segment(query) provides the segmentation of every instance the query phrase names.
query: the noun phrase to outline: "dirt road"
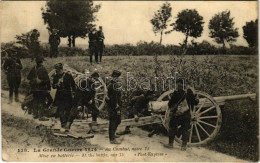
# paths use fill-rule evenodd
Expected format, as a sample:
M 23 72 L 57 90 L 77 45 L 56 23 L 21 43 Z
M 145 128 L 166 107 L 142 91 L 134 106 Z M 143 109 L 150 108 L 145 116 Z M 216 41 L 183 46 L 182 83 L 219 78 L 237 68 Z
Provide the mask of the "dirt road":
M 244 162 L 245 161 L 230 156 L 200 147 L 191 147 L 186 150 L 188 151 L 181 151 L 179 144 L 175 143 L 173 150 L 167 149 L 162 146 L 162 143 L 167 143 L 167 137 L 160 135 L 155 135 L 151 138 L 147 137 L 148 132 L 137 128 L 131 128 L 133 134 L 122 136 L 118 140 L 122 142 L 120 145 L 110 145 L 107 132 L 97 133 L 94 138 L 85 140 L 83 139 L 79 140 L 71 138 L 58 137 L 52 136 L 44 139 L 45 134 L 39 132 L 35 127 L 43 122 L 33 119 L 31 115 L 26 114 L 21 110 L 20 103 L 13 102 L 12 104 L 7 104 L 7 92 L 3 90 L 1 94 L 2 106 L 2 159 L 8 161 L 167 161 L 190 162 L 188 161 L 197 162 L 210 161 L 217 162 L 230 161 L 235 162 L 240 161 Z M 119 127 L 119 131 L 124 129 Z

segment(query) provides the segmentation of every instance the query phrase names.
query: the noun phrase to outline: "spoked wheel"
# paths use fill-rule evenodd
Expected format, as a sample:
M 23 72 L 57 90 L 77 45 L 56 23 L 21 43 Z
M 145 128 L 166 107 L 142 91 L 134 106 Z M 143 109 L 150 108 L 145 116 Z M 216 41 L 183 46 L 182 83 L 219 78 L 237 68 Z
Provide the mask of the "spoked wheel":
M 102 78 L 97 78 L 99 79 L 95 81 L 95 91 L 96 89 L 95 101 L 96 107 L 100 110 L 102 110 L 104 108 L 105 104 L 105 99 L 107 95 L 107 88 L 104 81 L 103 82 Z M 79 81 L 81 78 L 85 78 L 85 75 L 82 73 L 78 72 L 75 70 L 71 68 L 67 65 L 64 65 L 64 71 L 67 72 L 71 73 L 72 77 L 73 77 L 76 84 L 78 85 Z M 52 82 L 52 78 L 51 77 L 55 74 L 55 70 L 52 70 L 49 74 L 49 76 Z M 56 90 L 52 89 L 51 92 L 52 97 L 54 98 Z
M 95 96 L 95 100 L 96 108 L 97 106 L 98 110 L 102 110 L 104 108 L 105 104 L 105 99 L 107 95 L 107 88 L 104 81 L 103 82 L 102 78 L 98 78 L 95 82 L 95 88 L 96 92 Z M 78 84 L 81 77 L 84 77 L 84 75 L 79 75 L 81 76 L 77 76 L 75 79 L 76 84 Z
M 199 99 L 199 105 L 195 106 L 193 110 L 190 110 L 191 114 L 191 127 L 189 133 L 189 137 L 188 144 L 192 146 L 205 144 L 215 138 L 220 129 L 222 121 L 222 117 L 221 110 L 219 106 L 211 96 L 203 92 L 197 91 L 195 91 L 195 94 L 197 94 Z M 166 92 L 160 96 L 157 100 L 158 101 L 167 101 L 170 99 L 171 95 L 173 92 L 173 90 Z M 163 124 L 164 126 L 168 131 L 169 127 L 169 111 L 165 111 L 167 112 L 163 118 Z M 174 138 L 177 142 L 181 143 L 181 137 L 182 136 Z

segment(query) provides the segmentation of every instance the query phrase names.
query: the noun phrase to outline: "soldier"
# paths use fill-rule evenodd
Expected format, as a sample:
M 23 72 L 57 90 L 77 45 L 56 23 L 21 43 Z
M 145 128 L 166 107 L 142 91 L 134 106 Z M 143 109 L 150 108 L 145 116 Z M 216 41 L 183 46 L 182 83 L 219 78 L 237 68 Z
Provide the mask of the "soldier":
M 50 58 L 54 57 L 56 58 L 58 54 L 58 47 L 60 43 L 60 36 L 58 34 L 58 30 L 54 29 L 53 29 L 49 37 L 50 51 Z
M 53 89 L 57 89 L 55 96 L 54 103 L 54 105 L 58 107 L 58 116 L 60 117 L 61 127 L 60 131 L 63 132 L 67 131 L 66 130 L 65 128 L 67 123 L 69 119 L 70 113 L 72 106 L 72 94 L 75 92 L 76 88 L 75 82 L 71 74 L 63 71 L 63 65 L 62 63 L 58 63 L 54 65 L 54 67 L 56 70 L 56 74 L 54 74 L 53 79 L 53 86 L 52 84 Z
M 91 76 L 91 77 L 85 79 L 81 79 L 78 87 L 75 93 L 75 96 L 73 100 L 73 107 L 71 112 L 69 121 L 66 127 L 66 128 L 68 131 L 70 127 L 73 122 L 73 121 L 77 116 L 80 110 L 85 106 L 91 111 L 92 115 L 92 124 L 96 125 L 95 124 L 97 123 L 97 117 L 99 113 L 99 111 L 95 104 L 95 96 L 96 92 L 95 87 L 95 81 L 99 78 L 99 74 L 96 72 L 94 72 Z
M 30 34 L 29 37 L 30 45 L 29 49 L 32 56 L 32 62 L 33 60 L 33 59 L 39 57 L 37 56 L 41 57 L 40 52 L 40 44 L 38 38 L 39 40 L 40 35 L 39 31 L 37 29 L 33 29 Z
M 94 53 L 95 56 L 95 62 L 98 63 L 98 58 L 97 43 L 97 35 L 95 31 L 95 29 L 92 29 L 90 33 L 89 34 L 89 44 L 90 60 L 91 65 L 92 63 L 92 57 Z
M 30 71 L 27 77 L 27 78 L 30 82 L 31 90 L 32 95 L 33 93 L 33 114 L 35 119 L 39 118 L 39 120 L 46 121 L 44 120 L 49 120 L 44 117 L 44 112 L 47 107 L 46 100 L 48 97 L 49 99 L 49 92 L 51 88 L 50 86 L 50 82 L 49 78 L 48 73 L 43 65 L 44 58 L 41 56 L 37 56 L 36 59 L 36 66 L 33 67 Z
M 138 96 L 134 96 L 131 100 L 128 107 L 129 115 L 128 113 L 128 118 L 135 118 L 135 121 L 138 122 L 139 118 L 139 116 L 149 116 L 151 115 L 149 111 L 148 112 L 149 106 L 149 101 L 151 100 L 153 91 L 148 90 L 150 91 L 147 91 Z M 130 128 L 130 126 L 126 126 L 125 131 L 121 132 L 123 133 L 118 133 L 118 135 L 130 134 L 131 133 Z
M 97 31 L 97 42 L 98 54 L 100 57 L 100 61 L 101 63 L 103 53 L 104 45 L 104 38 L 105 40 L 104 34 L 102 30 L 102 26 L 99 26 L 99 31 Z
M 177 134 L 178 134 L 178 136 L 182 135 L 182 145 L 181 150 L 186 150 L 189 134 L 188 129 L 189 131 L 191 118 L 190 111 L 190 109 L 194 109 L 194 105 L 197 105 L 199 101 L 194 94 L 191 88 L 189 88 L 186 90 L 184 90 L 184 79 L 177 79 L 176 83 L 178 88 L 174 91 L 168 104 L 168 106 L 170 110 L 170 114 L 169 119 L 170 117 L 169 125 L 169 129 L 168 133 L 169 137 L 169 143 L 165 145 L 164 146 L 168 148 L 173 148 L 174 139 L 176 135 Z M 180 124 L 181 126 L 177 133 L 177 128 Z
M 3 68 L 7 74 L 7 79 L 9 87 L 9 104 L 12 103 L 13 99 L 13 91 L 15 94 L 15 101 L 18 102 L 19 102 L 18 94 L 18 90 L 20 85 L 21 79 L 21 73 L 22 65 L 20 60 L 17 54 L 17 52 L 13 51 L 8 52 L 9 56 L 4 63 Z
M 115 134 L 118 126 L 121 122 L 121 110 L 122 104 L 121 97 L 121 93 L 118 87 L 117 80 L 120 77 L 121 73 L 121 72 L 114 70 L 112 74 L 112 78 L 111 82 L 108 86 L 108 96 L 106 100 L 107 104 L 108 104 L 109 120 L 109 139 L 111 144 L 118 144 L 120 143 L 115 140 Z

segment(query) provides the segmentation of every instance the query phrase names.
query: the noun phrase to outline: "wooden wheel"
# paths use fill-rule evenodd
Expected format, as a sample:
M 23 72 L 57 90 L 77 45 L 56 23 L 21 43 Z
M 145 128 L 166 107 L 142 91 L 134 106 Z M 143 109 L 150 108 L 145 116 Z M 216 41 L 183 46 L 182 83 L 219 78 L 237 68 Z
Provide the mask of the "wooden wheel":
M 102 78 L 98 78 L 95 82 L 95 88 L 96 92 L 95 97 L 95 103 L 98 109 L 98 110 L 102 110 L 104 108 L 105 104 L 105 99 L 107 95 L 107 88 L 104 81 L 103 82 Z M 84 77 L 84 75 L 79 75 L 81 76 L 77 76 L 75 79 L 76 84 L 80 83 L 79 82 L 79 79 L 82 77 Z
M 189 137 L 188 144 L 191 145 L 200 145 L 205 144 L 215 138 L 220 129 L 222 121 L 222 117 L 221 110 L 219 106 L 213 98 L 209 95 L 203 92 L 197 91 L 195 91 L 195 94 L 198 95 L 199 99 L 199 103 L 198 105 L 194 107 L 194 110 L 190 110 L 191 116 L 191 127 L 189 131 Z M 171 95 L 174 91 L 172 90 L 164 93 L 156 100 L 159 101 L 167 101 L 170 99 Z M 164 127 L 168 130 L 169 128 L 169 113 L 168 108 L 165 113 L 165 116 L 162 117 Z M 175 140 L 180 143 L 182 142 L 181 140 L 181 136 L 179 137 L 176 136 Z
M 96 92 L 95 99 L 95 103 L 99 110 L 102 110 L 104 108 L 105 104 L 105 99 L 107 95 L 107 88 L 104 81 L 103 82 L 102 78 L 98 78 L 95 83 L 96 84 L 95 87 Z M 71 69 L 66 65 L 64 65 L 64 71 L 67 72 L 69 71 L 72 75 L 76 84 L 78 85 L 80 78 L 84 78 L 84 74 L 82 73 L 80 73 L 73 69 Z M 52 70 L 49 74 L 49 76 L 52 82 L 52 75 L 55 74 L 55 70 Z M 52 89 L 51 92 L 52 97 L 54 98 L 56 91 L 55 89 Z

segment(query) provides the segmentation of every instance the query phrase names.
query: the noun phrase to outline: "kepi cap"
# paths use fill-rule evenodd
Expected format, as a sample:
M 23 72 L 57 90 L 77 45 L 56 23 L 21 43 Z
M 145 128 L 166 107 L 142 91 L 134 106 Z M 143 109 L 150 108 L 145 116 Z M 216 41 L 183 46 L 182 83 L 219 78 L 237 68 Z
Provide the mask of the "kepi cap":
M 116 70 L 114 70 L 112 74 L 112 77 L 119 77 L 121 74 L 121 72 Z

